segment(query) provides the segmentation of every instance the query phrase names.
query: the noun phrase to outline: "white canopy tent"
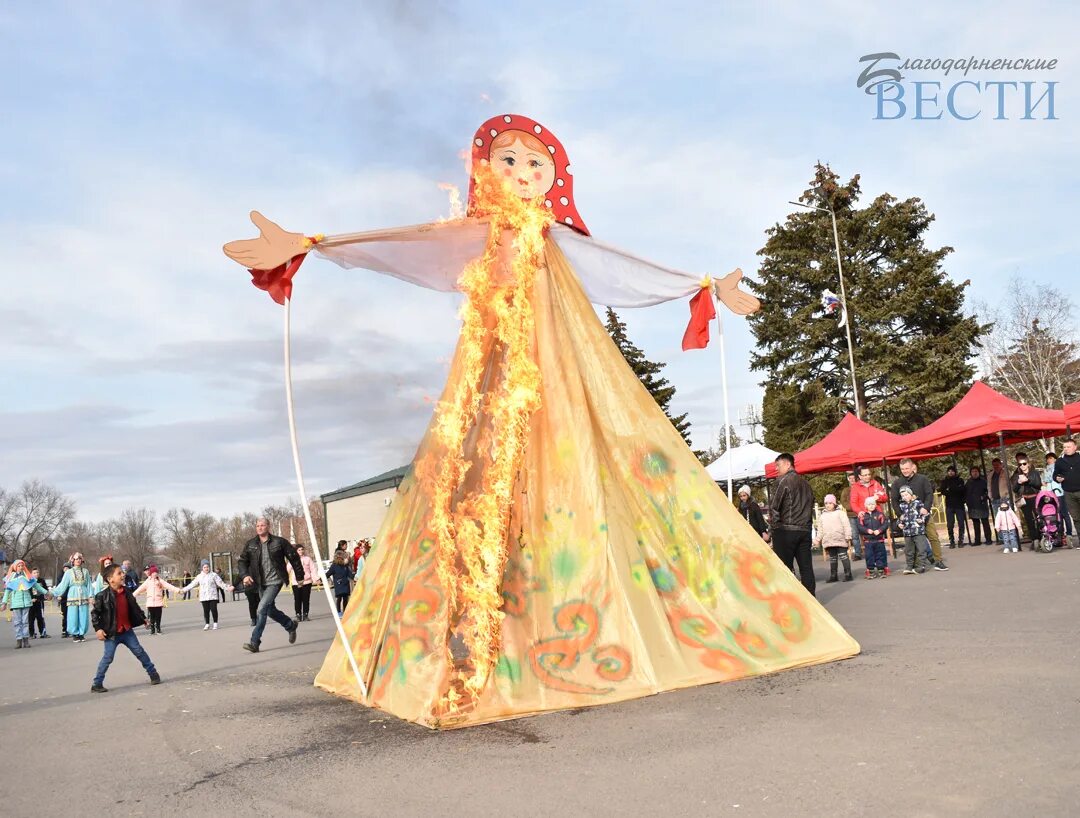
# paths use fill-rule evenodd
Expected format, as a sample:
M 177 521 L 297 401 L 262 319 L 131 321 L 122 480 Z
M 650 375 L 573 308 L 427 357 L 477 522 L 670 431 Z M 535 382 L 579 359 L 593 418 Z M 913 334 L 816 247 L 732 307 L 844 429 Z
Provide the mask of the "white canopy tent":
M 726 483 L 729 478 L 733 481 L 737 481 L 764 477 L 766 464 L 774 461 L 779 453 L 770 449 L 759 443 L 754 442 L 734 448 L 723 454 L 706 469 L 711 478 L 718 483 Z

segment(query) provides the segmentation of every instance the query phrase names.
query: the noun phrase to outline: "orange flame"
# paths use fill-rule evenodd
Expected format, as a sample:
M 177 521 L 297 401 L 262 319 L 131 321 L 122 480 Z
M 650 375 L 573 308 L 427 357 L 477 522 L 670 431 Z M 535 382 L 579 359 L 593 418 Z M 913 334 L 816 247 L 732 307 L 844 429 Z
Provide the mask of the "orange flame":
M 474 192 L 478 215 L 489 220 L 490 228 L 483 255 L 465 268 L 458 283 L 466 298 L 462 308 L 461 371 L 450 398 L 437 404 L 434 431 L 442 448 L 441 457 L 430 456 L 418 466 L 419 475 L 432 486 L 433 513 L 431 526 L 436 539 L 436 570 L 447 597 L 451 632 L 459 628 L 469 655 L 469 662 L 456 665 L 447 640 L 448 686 L 439 707 L 452 714 L 477 698 L 493 672 L 501 649 L 502 598 L 501 583 L 508 555 L 508 528 L 514 490 L 529 435 L 531 415 L 540 407 L 540 374 L 533 351 L 534 320 L 531 297 L 535 276 L 542 262 L 545 232 L 554 219 L 538 200 L 522 200 L 494 176 L 487 164 L 476 168 Z
M 463 218 L 465 214 L 465 210 L 458 187 L 450 183 L 440 182 L 436 186 L 441 190 L 446 191 L 448 194 L 450 209 L 450 214 L 447 220 L 453 220 Z M 439 221 L 445 221 L 443 218 Z

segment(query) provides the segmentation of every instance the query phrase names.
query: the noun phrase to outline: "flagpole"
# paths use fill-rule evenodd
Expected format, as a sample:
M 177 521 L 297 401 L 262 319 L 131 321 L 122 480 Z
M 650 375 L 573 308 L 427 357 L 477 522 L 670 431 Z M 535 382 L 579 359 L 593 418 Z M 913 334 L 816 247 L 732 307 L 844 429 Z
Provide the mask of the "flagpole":
M 733 500 L 733 472 L 732 459 L 730 453 L 731 449 L 729 408 L 727 374 L 725 343 L 722 320 L 722 309 L 717 309 L 716 314 L 718 329 L 718 337 L 721 362 L 722 388 L 724 419 L 725 453 L 727 461 L 728 479 L 728 497 Z
M 846 291 L 842 268 L 841 255 L 836 217 L 833 208 L 825 208 L 800 202 L 789 201 L 788 203 L 797 206 L 829 213 L 831 217 L 834 240 L 835 253 L 838 267 L 841 303 L 845 317 L 845 329 L 849 360 L 856 416 L 862 420 L 863 414 L 858 390 L 853 350 L 853 343 L 851 333 L 851 313 L 846 301 Z
M 291 368 L 291 341 L 290 318 L 291 297 L 284 300 L 284 359 L 287 412 L 295 474 L 301 499 L 301 504 L 312 548 L 316 558 L 316 564 L 336 627 L 337 632 L 356 678 L 362 699 L 367 699 L 367 689 L 341 621 L 325 570 L 308 504 L 302 471 L 295 420 Z

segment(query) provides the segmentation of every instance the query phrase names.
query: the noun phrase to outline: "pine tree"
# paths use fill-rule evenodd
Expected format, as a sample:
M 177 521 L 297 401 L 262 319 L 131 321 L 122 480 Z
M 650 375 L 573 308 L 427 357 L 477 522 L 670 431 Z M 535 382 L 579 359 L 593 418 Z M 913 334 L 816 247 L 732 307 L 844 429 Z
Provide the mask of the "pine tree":
M 926 248 L 923 237 L 935 218 L 918 197 L 900 201 L 885 192 L 863 209 L 855 206 L 861 194 L 858 174 L 844 185 L 829 167 L 818 163 L 811 188 L 799 198 L 808 204 L 834 210 L 837 219 L 860 402 L 866 421 L 895 432 L 908 432 L 937 418 L 954 405 L 969 387 L 974 371 L 972 360 L 986 327 L 963 313 L 965 283 L 949 281 L 942 266 L 952 247 Z M 824 289 L 840 292 L 830 213 L 813 210 L 794 213 L 768 230 L 758 277 L 749 286 L 763 300 L 762 310 L 749 318 L 760 350 L 752 355 L 752 367 L 767 374 L 763 412 L 768 447 L 795 451 L 822 438 L 854 405 L 845 333 L 833 319 L 822 317 L 820 301 Z
M 714 462 L 727 451 L 727 438 L 723 428 L 718 433 L 714 444 L 699 455 L 699 458 L 703 465 L 709 465 Z M 728 426 L 731 445 L 732 448 L 738 448 L 743 442 L 733 426 Z
M 641 350 L 628 339 L 625 323 L 621 321 L 615 311 L 608 307 L 605 328 L 634 373 L 649 392 L 686 442 L 690 445 L 689 429 L 690 425 L 686 413 L 673 417 L 669 411 L 669 404 L 676 391 L 667 379 L 658 375 L 667 364 L 649 361 Z

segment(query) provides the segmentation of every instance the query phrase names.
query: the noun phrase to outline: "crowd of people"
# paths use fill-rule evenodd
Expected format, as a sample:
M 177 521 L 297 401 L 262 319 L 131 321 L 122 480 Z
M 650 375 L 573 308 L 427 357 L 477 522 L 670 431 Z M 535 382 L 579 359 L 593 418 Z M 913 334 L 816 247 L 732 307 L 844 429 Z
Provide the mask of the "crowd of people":
M 31 568 L 24 560 L 17 560 L 6 570 L 0 610 L 10 610 L 17 650 L 31 647 L 32 639 L 49 639 L 45 614 L 45 603 L 54 599 L 59 606 L 61 637 L 82 644 L 89 635 L 104 643 L 104 652 L 91 685 L 91 692 L 107 692 L 103 681 L 119 645 L 125 645 L 146 670 L 152 684 L 160 683 L 160 677 L 135 631 L 142 626 L 151 635 L 163 634 L 163 613 L 171 599 L 189 599 L 194 591 L 202 608 L 205 632 L 219 628 L 218 604 L 235 585 L 227 583 L 205 558 L 195 574 L 186 573 L 180 582 L 170 582 L 154 564 L 146 565 L 141 575 L 128 559 L 117 565 L 110 554 L 100 558 L 96 575 L 87 566 L 83 553 L 74 552 L 51 587 L 38 568 Z M 235 583 L 247 598 L 252 633 L 242 649 L 258 654 L 268 619 L 283 627 L 290 645 L 295 643 L 300 623 L 309 620 L 311 589 L 321 581 L 319 569 L 302 544 L 293 544 L 271 533 L 268 520 L 259 518 L 254 536 L 242 546 Z M 349 554 L 345 540 L 339 543 L 327 573 L 341 612 L 346 606 L 356 577 L 362 570 L 371 542 L 361 539 Z M 292 588 L 294 613 L 291 617 L 277 608 L 276 599 L 286 583 Z M 146 612 L 139 605 L 138 596 L 145 598 Z
M 948 571 L 938 527 L 932 521 L 936 493 L 943 497 L 945 528 L 950 549 L 997 544 L 1004 553 L 1017 553 L 1027 541 L 1033 550 L 1050 535 L 1050 520 L 1061 521 L 1057 545 L 1075 549 L 1080 519 L 1080 457 L 1075 439 L 1064 442 L 1062 456 L 1047 453 L 1038 464 L 1025 451 L 1015 454 L 1015 468 L 1010 474 L 1000 458 L 993 459 L 988 477 L 978 466 L 971 466 L 966 480 L 960 477 L 957 465 L 950 465 L 936 486 L 909 457 L 899 461 L 899 475 L 888 485 L 865 464 L 846 474 L 847 484 L 839 496 L 826 493 L 819 508 L 809 482 L 796 471 L 795 457 L 787 452 L 776 457 L 777 480 L 770 493 L 767 514 L 753 498 L 749 485 L 740 486 L 737 503 L 741 514 L 791 571 L 797 570 L 801 583 L 813 594 L 816 590 L 811 548 L 818 545 L 828 558 L 829 582 L 853 580 L 852 561 L 865 561 L 864 575 L 868 580 L 891 576 L 887 543 L 892 542 L 894 560 L 902 543 L 905 575 L 921 574 L 929 570 Z

